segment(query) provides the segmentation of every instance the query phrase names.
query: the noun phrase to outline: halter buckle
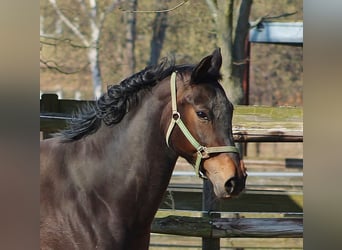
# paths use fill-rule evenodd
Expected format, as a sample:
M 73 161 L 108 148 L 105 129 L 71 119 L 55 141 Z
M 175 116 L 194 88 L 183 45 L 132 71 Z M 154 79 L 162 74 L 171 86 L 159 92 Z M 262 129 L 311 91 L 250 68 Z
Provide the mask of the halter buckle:
M 206 159 L 210 157 L 207 149 L 205 146 L 200 146 L 197 150 L 198 154 L 200 155 L 202 159 Z

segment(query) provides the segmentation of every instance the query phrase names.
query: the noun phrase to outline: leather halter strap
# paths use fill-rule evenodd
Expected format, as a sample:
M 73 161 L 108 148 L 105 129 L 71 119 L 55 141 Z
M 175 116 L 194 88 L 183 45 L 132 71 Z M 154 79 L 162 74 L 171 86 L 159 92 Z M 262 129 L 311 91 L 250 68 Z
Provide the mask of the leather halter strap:
M 202 159 L 210 158 L 210 154 L 215 153 L 229 152 L 232 153 L 239 153 L 238 149 L 234 146 L 227 146 L 207 147 L 203 146 L 194 138 L 181 119 L 181 114 L 177 111 L 176 84 L 176 76 L 177 72 L 172 72 L 170 83 L 171 91 L 172 116 L 166 135 L 166 143 L 169 148 L 169 139 L 174 127 L 175 127 L 176 123 L 184 135 L 187 139 L 197 151 L 197 156 L 196 161 L 193 165 L 196 175 L 202 178 L 207 178 L 200 170 L 200 166 Z

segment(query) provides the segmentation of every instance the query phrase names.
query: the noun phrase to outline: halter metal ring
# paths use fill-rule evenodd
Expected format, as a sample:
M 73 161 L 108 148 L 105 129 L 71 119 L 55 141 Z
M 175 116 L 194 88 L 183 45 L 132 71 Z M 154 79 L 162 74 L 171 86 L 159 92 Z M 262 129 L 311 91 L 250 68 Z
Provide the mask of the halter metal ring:
M 178 111 L 174 111 L 172 115 L 172 119 L 175 121 L 178 121 L 179 120 L 181 116 L 179 112 Z

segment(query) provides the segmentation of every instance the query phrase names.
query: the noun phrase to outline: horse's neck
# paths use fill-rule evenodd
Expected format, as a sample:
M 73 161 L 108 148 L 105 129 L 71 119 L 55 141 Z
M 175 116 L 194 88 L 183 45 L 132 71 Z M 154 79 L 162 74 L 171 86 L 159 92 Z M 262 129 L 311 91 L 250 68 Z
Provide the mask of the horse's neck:
M 81 158 L 88 158 L 80 160 L 87 166 L 82 166 L 85 177 L 81 177 L 88 182 L 85 183 L 86 189 L 91 190 L 96 186 L 104 186 L 108 189 L 116 190 L 113 194 L 117 200 L 120 196 L 127 195 L 126 191 L 135 195 L 138 203 L 138 199 L 156 200 L 160 199 L 167 186 L 177 159 L 177 155 L 170 149 L 166 146 L 164 134 L 161 130 L 160 121 L 163 110 L 167 102 L 166 98 L 161 98 L 156 94 L 157 90 L 155 90 L 153 95 L 149 92 L 145 95 L 144 100 L 141 100 L 139 106 L 127 113 L 123 120 L 118 124 L 112 127 L 108 127 L 103 124 L 99 130 L 94 134 L 86 138 L 86 145 L 79 156 Z
M 127 113 L 122 122 L 115 127 L 113 133 L 114 137 L 112 150 L 119 153 L 119 158 L 123 157 L 127 159 L 126 165 L 134 167 L 135 163 L 138 167 L 137 171 L 149 172 L 150 171 L 163 172 L 171 166 L 172 167 L 177 157 L 172 150 L 168 148 L 165 142 L 165 136 L 163 130 L 162 132 L 160 121 L 162 116 L 162 112 L 166 105 L 166 101 L 158 98 L 157 89 L 154 93 L 148 92 L 140 103 L 139 107 Z M 156 169 L 151 169 L 155 167 Z

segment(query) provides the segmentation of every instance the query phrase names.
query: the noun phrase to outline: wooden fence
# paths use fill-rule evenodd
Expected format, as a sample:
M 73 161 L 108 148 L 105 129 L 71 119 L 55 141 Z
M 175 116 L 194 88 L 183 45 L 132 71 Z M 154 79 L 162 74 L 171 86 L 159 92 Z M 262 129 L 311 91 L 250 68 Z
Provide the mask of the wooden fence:
M 169 216 L 155 219 L 152 225 L 152 232 L 156 233 L 202 237 L 203 241 L 202 249 L 219 249 L 219 238 L 245 237 L 254 238 L 299 238 L 303 237 L 302 204 L 302 190 L 297 193 L 290 195 L 286 193 L 286 201 L 279 199 L 279 194 L 264 193 L 256 197 L 257 191 L 250 190 L 239 199 L 229 201 L 229 208 L 225 208 L 223 204 L 218 203 L 209 209 L 224 211 L 252 212 L 279 212 L 289 211 L 296 214 L 296 217 L 272 218 L 222 218 L 218 212 L 209 214 L 203 213 L 201 217 L 178 216 Z M 244 106 L 236 106 L 233 121 L 233 135 L 236 142 L 303 142 L 303 112 L 302 108 L 287 107 Z M 51 94 L 43 94 L 40 103 L 41 112 L 40 117 L 40 129 L 43 134 L 43 138 L 47 138 L 50 134 L 66 127 L 66 122 L 75 110 L 87 101 L 63 100 L 58 100 L 57 95 Z M 177 186 L 177 182 L 171 182 L 167 191 L 173 193 L 171 209 L 187 209 L 201 211 L 209 210 L 205 200 L 212 200 L 212 194 L 208 194 L 210 184 L 207 180 L 201 187 L 198 178 L 196 183 L 187 185 L 182 184 Z M 260 201 L 264 199 L 266 204 L 272 200 L 272 204 L 281 203 L 279 211 L 272 205 L 269 211 L 267 206 L 261 206 L 258 211 L 256 206 L 252 205 L 252 196 Z M 168 197 L 168 192 L 159 208 L 170 209 L 170 205 L 166 205 Z M 193 201 L 191 206 L 182 204 L 179 200 Z M 177 189 L 183 190 L 177 193 Z

